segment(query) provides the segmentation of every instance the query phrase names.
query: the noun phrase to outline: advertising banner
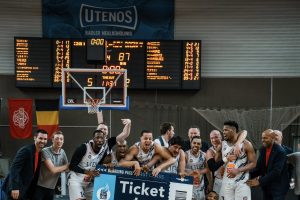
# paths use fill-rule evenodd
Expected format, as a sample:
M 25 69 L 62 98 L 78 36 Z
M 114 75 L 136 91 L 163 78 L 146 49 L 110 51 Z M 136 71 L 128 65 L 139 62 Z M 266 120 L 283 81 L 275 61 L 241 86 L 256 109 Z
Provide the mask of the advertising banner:
M 47 0 L 42 0 L 42 9 L 43 37 L 54 38 L 116 38 L 120 39 L 124 38 L 131 39 L 174 39 L 174 0 L 133 0 L 129 1 L 111 0 L 78 0 L 74 1 L 70 0 L 61 0 L 57 1 Z
M 193 188 L 192 181 L 193 183 L 193 178 L 189 176 L 184 178 L 181 178 L 175 174 L 167 173 L 160 173 L 157 177 L 153 177 L 149 172 L 142 172 L 140 176 L 133 175 L 133 171 L 129 169 L 125 168 L 118 167 L 111 169 L 101 166 L 99 168 L 101 175 L 95 178 L 93 196 L 93 200 L 118 200 L 122 199 L 127 200 L 179 200 L 181 199 L 188 200 L 192 199 L 192 194 Z

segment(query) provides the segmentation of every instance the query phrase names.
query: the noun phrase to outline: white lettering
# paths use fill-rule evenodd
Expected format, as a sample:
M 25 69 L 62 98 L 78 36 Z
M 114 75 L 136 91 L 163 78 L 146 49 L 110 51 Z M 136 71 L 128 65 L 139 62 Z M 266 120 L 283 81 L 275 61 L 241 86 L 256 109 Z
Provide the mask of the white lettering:
M 85 21 L 89 23 L 93 22 L 93 12 L 94 11 L 90 10 L 90 18 L 88 18 L 89 16 L 89 10 L 87 9 L 85 9 Z
M 141 187 L 140 186 L 136 186 L 134 189 L 134 194 L 136 194 L 141 195 L 139 194 L 141 193 L 136 190 L 141 189 Z
M 146 186 L 146 183 L 142 182 L 141 186 L 137 185 L 134 185 L 134 183 L 130 181 L 120 181 L 120 183 L 122 186 L 122 193 L 126 193 L 127 192 L 130 194 L 140 195 L 144 196 L 148 196 L 157 197 L 159 194 L 159 197 L 163 198 L 164 196 L 165 189 L 161 186 L 159 189 L 154 187 L 152 188 Z M 126 186 L 128 185 L 129 187 Z
M 158 191 L 157 188 L 151 188 L 150 193 L 151 196 L 157 196 Z
M 130 183 L 127 181 L 120 181 L 120 182 L 122 185 L 122 193 L 125 193 L 126 191 L 126 185 Z
M 145 189 L 145 184 L 144 181 L 142 184 L 142 188 L 141 195 L 145 195 L 149 196 L 148 191 L 149 187 L 146 187 Z
M 125 14 L 125 15 L 127 19 L 125 19 L 125 22 L 128 23 L 132 23 L 132 19 L 133 21 L 132 17 L 132 13 L 130 11 L 126 11 Z

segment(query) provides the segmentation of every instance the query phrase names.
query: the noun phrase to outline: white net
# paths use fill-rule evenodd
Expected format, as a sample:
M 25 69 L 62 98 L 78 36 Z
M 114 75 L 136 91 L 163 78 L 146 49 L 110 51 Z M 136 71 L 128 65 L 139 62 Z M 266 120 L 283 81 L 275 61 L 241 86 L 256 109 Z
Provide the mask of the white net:
M 101 100 L 99 99 L 90 99 L 86 102 L 88 109 L 88 113 L 91 114 L 95 114 L 99 112 L 100 112 L 99 109 L 99 108 L 101 104 Z
M 222 130 L 223 126 L 223 122 L 227 120 L 233 120 L 238 122 L 241 128 L 247 130 L 248 132 L 247 138 L 252 142 L 255 147 L 259 147 L 261 143 L 261 133 L 266 129 L 270 128 L 272 129 L 283 130 L 297 118 L 300 114 L 300 106 L 293 106 L 289 107 L 280 107 L 271 109 L 265 108 L 267 109 L 214 109 L 192 108 L 214 126 L 220 130 Z

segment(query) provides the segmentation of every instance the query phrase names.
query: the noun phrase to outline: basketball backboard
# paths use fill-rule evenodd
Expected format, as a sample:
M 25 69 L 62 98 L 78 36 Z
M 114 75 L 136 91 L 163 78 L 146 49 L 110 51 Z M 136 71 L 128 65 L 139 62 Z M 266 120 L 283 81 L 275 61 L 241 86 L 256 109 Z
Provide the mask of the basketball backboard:
M 60 103 L 61 109 L 73 110 L 86 109 L 90 108 L 92 106 L 97 107 L 97 110 L 101 110 L 105 109 L 112 110 L 116 109 L 119 110 L 129 110 L 129 99 L 127 95 L 127 69 L 102 69 L 66 68 L 62 70 L 62 92 L 61 99 Z

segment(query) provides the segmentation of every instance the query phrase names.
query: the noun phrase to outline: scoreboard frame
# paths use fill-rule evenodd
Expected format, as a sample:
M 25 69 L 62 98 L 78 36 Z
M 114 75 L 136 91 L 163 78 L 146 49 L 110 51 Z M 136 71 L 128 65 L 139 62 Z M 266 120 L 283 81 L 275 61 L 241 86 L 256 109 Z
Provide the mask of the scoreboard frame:
M 15 71 L 16 83 L 16 87 L 49 88 L 61 88 L 54 80 L 54 70 L 57 64 L 55 60 L 61 52 L 57 51 L 56 41 L 69 41 L 69 52 L 63 52 L 64 56 L 69 56 L 69 62 L 70 68 L 116 69 L 128 69 L 129 89 L 158 90 L 197 90 L 201 89 L 201 40 L 133 40 L 115 39 L 91 38 L 87 39 L 83 38 L 52 38 L 30 37 L 14 37 L 14 44 Z M 28 48 L 26 62 L 21 63 L 29 69 L 23 73 L 20 69 L 20 54 L 18 47 L 18 40 L 26 40 Z M 44 71 L 52 72 L 46 75 L 39 72 L 39 62 L 43 63 L 47 63 L 50 68 Z M 79 41 L 83 45 L 78 55 L 79 48 L 76 45 Z M 41 59 L 35 54 L 44 55 L 46 61 Z M 33 76 L 33 78 L 21 80 L 25 76 Z M 44 83 L 41 77 L 46 77 L 48 82 Z M 43 51 L 47 51 L 50 55 L 45 56 Z M 91 50 L 97 54 L 88 55 Z M 87 45 L 92 41 L 97 45 Z M 79 62 L 79 66 L 76 66 L 75 62 Z M 48 44 L 43 47 L 43 42 Z M 171 73 L 172 69 L 176 71 Z M 149 74 L 155 74 L 150 77 Z

